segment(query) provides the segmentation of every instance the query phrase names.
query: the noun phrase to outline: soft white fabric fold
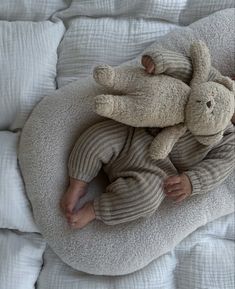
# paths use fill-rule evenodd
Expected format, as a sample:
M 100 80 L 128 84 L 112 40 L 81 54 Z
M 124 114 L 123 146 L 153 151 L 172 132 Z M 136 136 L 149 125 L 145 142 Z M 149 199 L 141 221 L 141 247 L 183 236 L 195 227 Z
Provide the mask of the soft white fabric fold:
M 0 289 L 34 289 L 39 274 L 43 263 L 43 254 L 46 245 L 45 242 L 39 234 L 29 233 L 21 233 L 17 231 L 13 231 L 5 229 L 0 229 Z
M 54 23 L 49 21 L 39 22 L 15 21 L 17 22 L 0 21 L 0 62 L 1 66 L 0 85 L 0 130 L 22 128 L 30 112 L 35 105 L 42 97 L 56 89 L 56 82 L 57 48 L 65 31 L 64 25 L 61 21 Z
M 23 180 L 20 171 L 17 158 L 19 137 L 19 133 L 15 133 L 7 131 L 0 131 L 0 228 L 15 229 L 24 232 L 38 232 L 38 229 L 34 221 L 31 209 L 31 206 L 26 196 Z

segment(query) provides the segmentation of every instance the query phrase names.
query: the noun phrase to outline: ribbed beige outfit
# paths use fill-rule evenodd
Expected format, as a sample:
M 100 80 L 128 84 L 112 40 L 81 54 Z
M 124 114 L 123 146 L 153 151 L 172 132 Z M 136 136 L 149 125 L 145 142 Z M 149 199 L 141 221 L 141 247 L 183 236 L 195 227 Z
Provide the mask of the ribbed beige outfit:
M 145 51 L 144 54 L 151 57 L 155 65 L 155 69 L 154 73 L 158 75 L 163 73 L 174 78 L 178 78 L 184 82 L 189 84 L 192 79 L 193 73 L 193 67 L 192 63 L 191 58 L 176 52 L 165 49 L 161 47 L 157 47 L 155 46 L 150 49 Z M 211 67 L 210 72 L 208 77 L 208 81 L 212 81 L 221 76 L 220 72 L 213 67 Z
M 229 125 L 222 140 L 213 147 L 209 146 L 205 146 L 197 142 L 195 138 L 187 131 L 184 136 L 179 139 L 168 158 L 156 161 L 151 159 L 148 154 L 148 150 L 153 138 L 150 130 L 143 128 L 135 128 L 124 125 L 111 120 L 107 120 L 92 126 L 79 137 L 70 156 L 69 163 L 69 175 L 73 178 L 89 182 L 96 176 L 102 167 L 109 177 L 110 183 L 105 192 L 98 198 L 94 200 L 94 205 L 96 218 L 109 225 L 117 224 L 129 221 L 152 214 L 159 206 L 165 197 L 163 189 L 163 180 L 168 176 L 184 172 L 188 175 L 191 181 L 193 189 L 193 194 L 197 194 L 204 193 L 216 187 L 231 173 L 235 166 L 235 132 L 233 124 Z

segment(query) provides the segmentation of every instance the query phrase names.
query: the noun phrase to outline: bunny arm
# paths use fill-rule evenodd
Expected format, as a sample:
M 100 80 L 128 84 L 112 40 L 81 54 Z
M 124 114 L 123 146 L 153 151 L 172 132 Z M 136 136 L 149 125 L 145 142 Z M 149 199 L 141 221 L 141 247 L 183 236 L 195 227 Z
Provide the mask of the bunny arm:
M 221 76 L 223 75 L 219 76 L 214 80 L 214 81 L 222 85 L 223 85 L 229 90 L 234 93 L 235 93 L 234 82 L 235 81 L 232 81 L 229 77 Z
M 165 159 L 168 156 L 172 149 L 175 144 L 181 136 L 185 133 L 187 129 L 185 125 L 183 124 L 180 124 L 162 129 L 160 133 L 155 137 L 151 144 L 150 149 L 150 157 L 155 160 L 161 159 Z

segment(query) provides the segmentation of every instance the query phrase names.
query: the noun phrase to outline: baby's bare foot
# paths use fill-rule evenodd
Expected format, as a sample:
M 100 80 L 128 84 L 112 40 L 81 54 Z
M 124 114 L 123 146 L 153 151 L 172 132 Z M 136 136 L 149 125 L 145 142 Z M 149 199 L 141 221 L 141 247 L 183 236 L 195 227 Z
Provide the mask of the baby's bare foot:
M 66 216 L 72 214 L 74 211 L 77 203 L 82 196 L 86 194 L 88 186 L 88 184 L 82 181 L 71 178 L 70 179 L 70 184 L 67 190 L 63 196 L 62 197 L 60 202 L 60 206 L 62 211 Z
M 90 222 L 95 219 L 95 213 L 94 209 L 93 204 L 92 202 L 88 202 L 80 209 L 75 213 L 74 213 L 68 217 L 68 221 L 70 225 L 73 229 L 80 229 L 87 225 Z

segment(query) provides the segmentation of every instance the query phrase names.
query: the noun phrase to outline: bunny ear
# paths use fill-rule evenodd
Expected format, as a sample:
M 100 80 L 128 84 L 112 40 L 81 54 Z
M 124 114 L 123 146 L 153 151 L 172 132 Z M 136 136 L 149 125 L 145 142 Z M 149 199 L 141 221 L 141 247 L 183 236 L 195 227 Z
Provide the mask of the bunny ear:
M 193 66 L 193 77 L 191 81 L 191 86 L 195 84 L 199 84 L 208 81 L 208 79 L 211 67 L 211 59 L 209 50 L 205 43 L 201 41 L 200 41 L 193 43 L 190 48 L 190 52 Z
M 223 76 L 219 78 L 214 80 L 216 82 L 222 85 L 223 85 L 232 92 L 234 92 L 235 91 L 234 86 L 234 81 L 233 81 L 228 77 L 223 77 Z

